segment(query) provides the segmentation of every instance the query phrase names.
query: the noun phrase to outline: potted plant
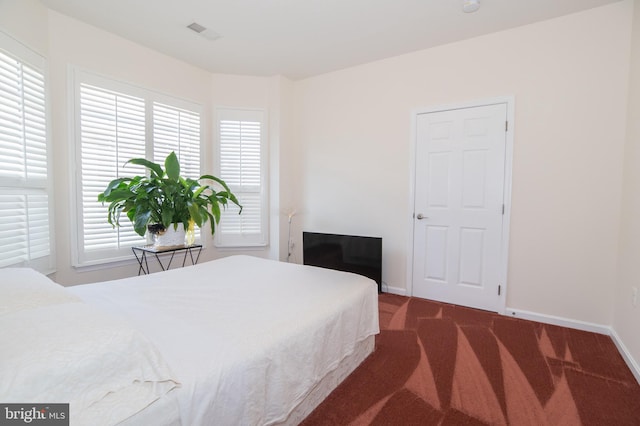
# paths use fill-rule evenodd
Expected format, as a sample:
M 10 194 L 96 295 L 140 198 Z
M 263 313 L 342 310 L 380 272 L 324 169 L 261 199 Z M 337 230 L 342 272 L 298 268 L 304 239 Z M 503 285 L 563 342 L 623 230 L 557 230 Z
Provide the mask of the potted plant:
M 132 223 L 136 233 L 143 237 L 149 226 L 150 232 L 161 234 L 172 231 L 183 229 L 182 237 L 168 242 L 156 241 L 156 245 L 178 245 L 184 243 L 184 230 L 193 229 L 194 223 L 200 227 L 209 220 L 211 224 L 211 234 L 215 234 L 215 225 L 219 223 L 222 209 L 232 202 L 243 210 L 236 197 L 222 179 L 211 175 L 204 175 L 196 180 L 180 176 L 180 165 L 175 152 L 171 152 L 166 158 L 163 169 L 161 165 L 143 158 L 135 158 L 126 162 L 124 166 L 128 164 L 143 165 L 148 171 L 148 175 L 114 179 L 109 183 L 104 191 L 98 195 L 98 201 L 108 204 L 108 222 L 115 227 L 120 225 L 120 215 L 124 212 Z M 219 188 L 218 192 L 214 187 L 217 182 Z

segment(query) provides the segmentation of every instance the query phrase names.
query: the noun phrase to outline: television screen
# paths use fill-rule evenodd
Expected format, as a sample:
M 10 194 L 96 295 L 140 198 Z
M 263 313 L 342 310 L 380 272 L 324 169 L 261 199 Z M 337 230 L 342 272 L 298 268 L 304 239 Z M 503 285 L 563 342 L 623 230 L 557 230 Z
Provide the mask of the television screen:
M 378 291 L 381 292 L 382 272 L 382 238 L 375 237 L 329 234 L 310 232 L 304 231 L 303 236 L 303 264 L 356 273 L 372 279 L 378 284 Z

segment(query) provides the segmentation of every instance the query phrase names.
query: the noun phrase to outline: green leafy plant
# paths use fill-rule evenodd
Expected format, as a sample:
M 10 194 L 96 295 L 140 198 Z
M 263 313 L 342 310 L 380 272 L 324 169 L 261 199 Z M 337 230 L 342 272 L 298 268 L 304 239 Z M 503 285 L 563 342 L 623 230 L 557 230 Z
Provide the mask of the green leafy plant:
M 124 166 L 131 164 L 141 165 L 148 169 L 148 175 L 114 179 L 109 183 L 104 191 L 98 195 L 98 201 L 108 204 L 108 222 L 115 227 L 120 225 L 120 217 L 123 212 L 133 224 L 135 232 L 144 237 L 148 224 L 159 225 L 166 229 L 173 224 L 175 229 L 179 223 L 184 223 L 184 229 L 188 229 L 190 220 L 200 227 L 209 220 L 211 224 L 211 235 L 215 233 L 215 225 L 220 222 L 221 212 L 231 202 L 242 209 L 236 197 L 222 179 L 211 175 L 204 175 L 196 180 L 180 176 L 180 165 L 175 152 L 171 152 L 165 160 L 163 169 L 161 165 L 142 158 L 135 158 L 126 162 Z M 219 192 L 214 187 L 216 182 L 219 186 Z

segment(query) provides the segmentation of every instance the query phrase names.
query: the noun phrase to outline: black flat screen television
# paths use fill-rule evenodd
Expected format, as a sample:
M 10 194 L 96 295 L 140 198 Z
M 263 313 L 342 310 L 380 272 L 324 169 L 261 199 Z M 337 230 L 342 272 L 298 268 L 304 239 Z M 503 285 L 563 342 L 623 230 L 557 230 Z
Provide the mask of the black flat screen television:
M 382 274 L 382 238 L 375 237 L 329 234 L 303 231 L 303 260 L 304 264 L 360 274 L 374 280 L 378 285 L 378 292 L 381 292 Z

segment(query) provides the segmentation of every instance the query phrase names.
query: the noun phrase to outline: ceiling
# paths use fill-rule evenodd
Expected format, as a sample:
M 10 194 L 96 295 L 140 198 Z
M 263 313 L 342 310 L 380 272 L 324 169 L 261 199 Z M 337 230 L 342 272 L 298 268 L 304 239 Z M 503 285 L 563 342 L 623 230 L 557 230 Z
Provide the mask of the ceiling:
M 300 79 L 352 66 L 556 17 L 616 2 L 620 0 L 480 0 L 481 6 L 477 12 L 468 14 L 462 12 L 462 0 L 107 0 L 40 0 L 50 8 L 148 47 L 215 73 L 243 74 L 263 76 L 282 75 L 292 79 Z M 210 40 L 185 27 L 194 22 L 208 28 L 204 35 L 220 34 L 218 40 Z

